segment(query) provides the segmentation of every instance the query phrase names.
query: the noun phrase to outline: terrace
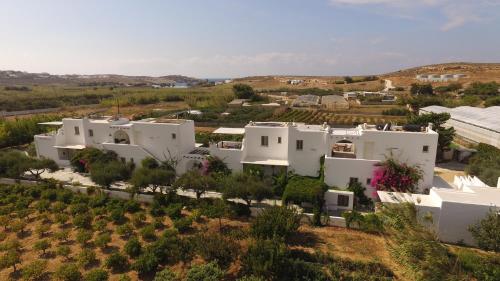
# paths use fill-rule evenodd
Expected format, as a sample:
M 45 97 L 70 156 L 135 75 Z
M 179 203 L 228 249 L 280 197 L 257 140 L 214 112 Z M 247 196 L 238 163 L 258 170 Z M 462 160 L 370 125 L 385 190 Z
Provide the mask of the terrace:
M 342 158 L 356 158 L 355 151 L 355 145 L 347 141 L 341 141 L 333 145 L 331 153 L 331 157 Z
M 242 142 L 228 141 L 221 141 L 216 144 L 216 145 L 217 148 L 222 149 L 228 149 L 237 150 L 241 150 L 242 146 Z

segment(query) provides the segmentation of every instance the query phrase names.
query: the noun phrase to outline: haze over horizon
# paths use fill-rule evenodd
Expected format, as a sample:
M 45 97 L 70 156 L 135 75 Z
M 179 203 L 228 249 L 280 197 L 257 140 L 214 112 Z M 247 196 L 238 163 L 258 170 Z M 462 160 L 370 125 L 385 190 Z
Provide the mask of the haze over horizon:
M 0 69 L 7 69 L 58 74 L 113 74 L 158 76 L 175 74 L 206 78 L 260 75 L 350 75 L 377 74 L 420 65 L 457 61 L 478 62 L 500 62 L 500 0 L 308 0 L 211 0 L 175 0 L 165 1 L 153 0 L 148 2 L 107 0 L 75 1 L 52 0 L 42 1 L 15 1 L 5 0 L 0 2 L 0 35 L 3 41 L 0 47 Z

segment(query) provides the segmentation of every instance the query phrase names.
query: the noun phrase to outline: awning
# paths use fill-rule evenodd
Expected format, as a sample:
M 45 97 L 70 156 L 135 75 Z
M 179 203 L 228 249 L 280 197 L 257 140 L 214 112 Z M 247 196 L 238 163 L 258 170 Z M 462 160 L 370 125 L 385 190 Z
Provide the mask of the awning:
M 56 148 L 73 149 L 78 150 L 84 149 L 86 147 L 83 145 L 63 145 L 61 146 L 53 146 Z
M 242 135 L 245 133 L 245 129 L 243 128 L 233 128 L 221 127 L 212 132 L 212 133 L 217 134 L 237 135 Z
M 289 162 L 286 160 L 273 159 L 269 159 L 258 157 L 248 157 L 241 161 L 241 163 L 246 164 L 264 165 L 273 166 L 289 166 Z
M 52 121 L 50 122 L 42 122 L 37 124 L 41 125 L 56 126 L 62 126 L 63 124 L 63 122 L 61 121 Z

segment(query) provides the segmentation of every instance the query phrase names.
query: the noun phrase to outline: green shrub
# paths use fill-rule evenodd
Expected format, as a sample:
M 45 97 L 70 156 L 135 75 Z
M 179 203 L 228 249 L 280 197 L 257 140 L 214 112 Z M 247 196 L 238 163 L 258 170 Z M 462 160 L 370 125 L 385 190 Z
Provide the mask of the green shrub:
M 159 264 L 159 260 L 158 258 L 153 251 L 146 251 L 143 253 L 137 258 L 132 266 L 133 269 L 137 271 L 140 275 L 155 272 Z
M 187 273 L 186 281 L 217 281 L 222 280 L 223 276 L 224 278 L 224 273 L 215 262 L 211 262 L 206 264 L 200 265 L 196 265 L 190 268 L 188 272 Z
M 134 233 L 133 228 L 130 224 L 126 223 L 128 224 L 124 224 L 117 227 L 117 234 L 126 238 L 130 237 Z
M 247 274 L 251 274 L 256 276 L 263 277 L 267 280 L 280 279 L 276 278 L 285 274 L 282 274 L 290 269 L 286 267 L 286 261 L 289 255 L 286 245 L 278 240 L 265 240 L 257 239 L 254 243 L 250 244 L 246 254 L 241 258 L 242 268 L 242 273 Z
M 63 264 L 58 268 L 54 274 L 57 280 L 66 281 L 78 281 L 82 280 L 82 275 L 78 268 L 75 264 L 69 263 L 65 264 Z
M 300 217 L 293 208 L 273 206 L 263 210 L 254 220 L 251 225 L 251 234 L 255 237 L 261 239 L 268 239 L 281 238 L 286 239 L 296 233 L 300 224 Z
M 189 218 L 181 218 L 179 219 L 174 221 L 174 226 L 178 231 L 182 233 L 187 231 L 190 229 L 191 229 L 192 220 Z
M 109 277 L 108 273 L 106 270 L 102 269 L 94 269 L 90 271 L 84 276 L 84 281 L 107 281 Z
M 77 234 L 76 239 L 77 242 L 84 246 L 91 240 L 93 235 L 92 231 L 84 229 L 80 229 Z
M 238 244 L 233 241 L 233 240 L 225 238 L 225 237 L 219 234 L 211 234 L 207 235 L 200 235 L 196 237 L 197 242 L 196 251 L 204 260 L 217 262 L 217 264 L 223 268 L 227 268 L 233 260 L 237 258 L 237 254 L 239 249 Z
M 105 262 L 106 267 L 114 271 L 120 271 L 125 270 L 128 268 L 129 264 L 127 257 L 123 255 L 119 252 L 118 251 L 114 251 L 111 255 L 109 255 Z
M 71 250 L 69 246 L 65 245 L 61 245 L 57 247 L 56 252 L 57 255 L 66 258 L 64 259 L 68 259 L 71 252 Z
M 181 211 L 183 207 L 182 204 L 178 203 L 174 204 L 172 204 L 167 207 L 166 210 L 166 214 L 173 220 L 175 220 L 181 218 Z
M 150 224 L 151 225 L 144 226 L 140 231 L 140 233 L 144 240 L 148 241 L 152 241 L 156 239 L 156 235 L 154 225 Z
M 161 271 L 157 272 L 153 281 L 174 281 L 178 280 L 177 276 L 168 268 L 165 268 Z
M 138 237 L 131 237 L 126 243 L 124 247 L 124 250 L 126 254 L 133 258 L 138 256 L 140 255 L 142 251 L 142 247 L 140 241 L 136 238 Z
M 463 270 L 469 273 L 473 277 L 477 280 L 491 281 L 500 280 L 500 256 L 496 255 L 490 256 L 486 256 L 478 254 L 471 250 L 465 249 L 460 249 L 457 254 L 457 259 L 461 266 Z
M 90 214 L 77 214 L 73 219 L 73 224 L 77 227 L 83 229 L 91 229 L 92 223 L 92 218 Z
M 93 264 L 97 263 L 98 260 L 97 260 L 95 252 L 91 249 L 85 248 L 78 254 L 77 259 L 77 261 L 78 265 L 84 268 L 86 268 L 92 265 Z
M 106 233 L 99 234 L 94 240 L 95 245 L 100 248 L 102 249 L 107 248 L 108 245 L 111 241 L 111 236 L 108 232 L 104 232 Z
M 482 220 L 468 228 L 480 248 L 484 250 L 491 251 L 500 252 L 500 216 L 495 209 L 491 209 L 489 213 Z
M 23 280 L 41 280 L 42 278 L 46 273 L 47 265 L 47 261 L 43 260 L 36 260 L 26 265 L 22 270 L 22 276 Z
M 40 251 L 42 251 L 42 254 L 45 254 L 47 249 L 49 249 L 51 245 L 50 241 L 46 239 L 44 239 L 36 241 L 33 247 L 33 249 Z

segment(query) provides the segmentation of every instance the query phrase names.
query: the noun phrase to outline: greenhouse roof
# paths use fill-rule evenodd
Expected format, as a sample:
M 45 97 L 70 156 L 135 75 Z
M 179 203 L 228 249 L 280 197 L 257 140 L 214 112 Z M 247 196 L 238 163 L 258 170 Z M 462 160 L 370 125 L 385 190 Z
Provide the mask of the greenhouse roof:
M 421 111 L 426 112 L 432 112 L 437 113 L 448 112 L 453 120 L 469 124 L 499 133 L 500 133 L 500 106 L 494 106 L 486 108 L 480 108 L 476 107 L 464 106 L 454 108 L 450 108 L 439 106 L 429 106 L 421 109 Z

